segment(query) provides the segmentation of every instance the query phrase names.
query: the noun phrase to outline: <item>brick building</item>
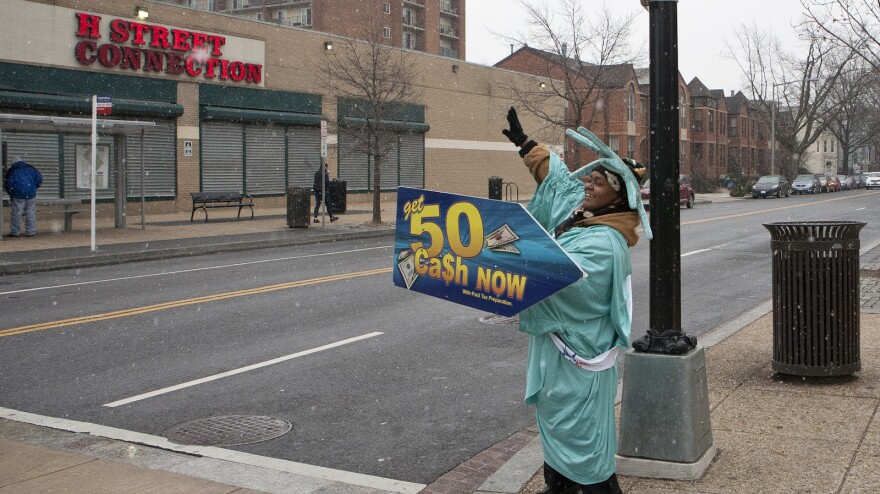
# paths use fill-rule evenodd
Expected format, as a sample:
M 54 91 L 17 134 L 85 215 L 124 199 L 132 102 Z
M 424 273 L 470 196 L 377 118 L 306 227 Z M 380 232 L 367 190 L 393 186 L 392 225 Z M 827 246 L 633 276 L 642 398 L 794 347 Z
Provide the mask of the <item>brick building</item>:
M 393 46 L 465 60 L 465 26 L 466 0 L 409 0 L 395 1 L 373 0 L 162 0 L 169 3 L 292 27 L 311 29 L 322 32 L 357 38 L 362 28 L 373 16 Z
M 768 117 L 740 91 L 738 92 L 731 91 L 731 95 L 725 99 L 728 112 L 728 172 L 740 172 L 747 177 L 752 178 L 769 173 L 769 134 Z
M 565 60 L 558 55 L 526 46 L 521 48 L 497 63 L 496 67 L 560 80 L 564 78 L 562 67 L 567 63 L 569 67 L 574 67 L 575 82 L 571 85 L 588 97 L 588 103 L 583 106 L 580 122 L 601 138 L 620 156 L 633 158 L 650 165 L 649 146 L 650 133 L 649 124 L 649 94 L 648 74 L 645 69 L 638 69 L 630 64 L 611 65 L 602 67 Z M 690 174 L 690 140 L 688 131 L 690 94 L 687 86 L 679 74 L 681 106 L 680 120 L 681 158 L 680 165 L 681 173 Z M 576 121 L 573 116 L 569 116 L 568 122 Z M 568 106 L 568 111 L 575 112 L 575 108 Z
M 192 191 L 236 190 L 258 196 L 258 207 L 284 206 L 287 186 L 311 187 L 313 174 L 323 161 L 329 162 L 332 175 L 347 181 L 350 203 L 367 202 L 372 188 L 370 156 L 346 148 L 352 137 L 336 129 L 333 122 L 357 116 L 356 105 L 335 98 L 321 81 L 320 68 L 326 62 L 325 41 L 344 45 L 343 37 L 153 1 L 121 0 L 92 0 L 85 11 L 80 0 L 5 0 L 0 3 L 0 15 L 8 24 L 0 33 L 0 114 L 24 114 L 48 117 L 90 117 L 92 95 L 113 97 L 113 114 L 107 119 L 148 121 L 156 124 L 146 132 L 144 187 L 148 212 L 189 211 Z M 399 184 L 485 197 L 490 175 L 518 184 L 526 195 L 533 181 L 509 142 L 501 134 L 507 109 L 513 102 L 492 89 L 512 78 L 526 85 L 538 85 L 539 78 L 419 52 L 409 52 L 415 64 L 418 98 L 385 123 L 398 134 L 393 151 L 382 164 L 382 193 L 393 194 Z M 22 156 L 39 168 L 45 177 L 41 197 L 86 198 L 89 192 L 76 182 L 82 153 L 89 143 L 89 135 L 75 134 L 60 126 L 51 129 L 11 128 L 4 123 L 2 138 L 10 156 Z M 98 150 L 108 157 L 108 188 L 97 191 L 105 215 L 114 198 L 125 197 L 139 207 L 141 175 L 131 164 L 139 162 L 137 138 L 112 136 L 99 131 Z M 329 122 L 327 157 L 322 157 L 321 121 Z M 548 100 L 548 112 L 562 111 L 562 100 Z M 146 21 L 135 18 L 135 6 L 149 9 Z M 536 129 L 540 122 L 524 115 L 523 124 Z
M 728 133 L 727 135 L 728 115 L 726 101 L 723 90 L 709 90 L 696 76 L 688 85 L 691 104 L 691 123 L 690 128 L 692 173 L 701 175 L 707 179 L 715 179 L 728 173 L 727 163 Z

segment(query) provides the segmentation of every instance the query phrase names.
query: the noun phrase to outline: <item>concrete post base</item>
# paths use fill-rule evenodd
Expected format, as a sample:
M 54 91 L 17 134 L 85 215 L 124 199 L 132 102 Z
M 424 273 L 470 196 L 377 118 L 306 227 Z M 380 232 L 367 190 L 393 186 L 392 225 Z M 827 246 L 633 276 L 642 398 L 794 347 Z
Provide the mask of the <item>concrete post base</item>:
M 618 473 L 624 475 L 685 480 L 696 480 L 702 476 L 715 454 L 709 412 L 707 379 L 704 349 L 697 348 L 683 355 L 668 355 L 628 351 L 625 359 L 618 454 Z

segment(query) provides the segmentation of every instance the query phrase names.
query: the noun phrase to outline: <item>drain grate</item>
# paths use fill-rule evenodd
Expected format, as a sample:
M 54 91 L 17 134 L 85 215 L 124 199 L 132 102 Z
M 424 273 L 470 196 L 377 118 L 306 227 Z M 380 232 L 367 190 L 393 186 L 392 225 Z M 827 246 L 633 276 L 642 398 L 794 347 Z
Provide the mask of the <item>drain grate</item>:
M 487 324 L 500 325 L 515 325 L 519 323 L 519 315 L 509 317 L 493 314 L 492 315 L 484 316 L 479 318 L 479 322 Z
M 289 432 L 292 428 L 291 423 L 285 420 L 266 416 L 228 415 L 203 418 L 181 423 L 174 426 L 165 431 L 164 436 L 169 440 L 177 444 L 207 446 L 230 446 L 248 444 L 274 439 Z

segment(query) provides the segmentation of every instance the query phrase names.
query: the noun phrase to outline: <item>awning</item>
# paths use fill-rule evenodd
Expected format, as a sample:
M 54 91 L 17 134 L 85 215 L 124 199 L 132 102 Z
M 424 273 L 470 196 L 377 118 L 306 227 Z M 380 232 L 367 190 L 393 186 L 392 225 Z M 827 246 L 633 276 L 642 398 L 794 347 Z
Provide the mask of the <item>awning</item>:
M 430 129 L 430 125 L 422 122 L 410 122 L 391 120 L 380 120 L 381 126 L 388 129 L 402 131 L 427 133 Z M 367 119 L 355 117 L 341 117 L 340 121 L 343 125 L 356 126 L 365 126 L 367 123 Z
M 248 109 L 223 107 L 203 106 L 201 109 L 202 119 L 207 120 L 221 120 L 239 122 L 266 122 L 296 124 L 315 125 L 319 125 L 321 121 L 326 119 L 322 114 L 314 114 Z
M 91 97 L 85 96 L 68 96 L 8 91 L 0 91 L 0 107 L 44 111 L 90 114 L 92 104 Z M 113 98 L 113 115 L 176 118 L 183 114 L 183 106 L 175 103 L 143 100 L 119 99 Z

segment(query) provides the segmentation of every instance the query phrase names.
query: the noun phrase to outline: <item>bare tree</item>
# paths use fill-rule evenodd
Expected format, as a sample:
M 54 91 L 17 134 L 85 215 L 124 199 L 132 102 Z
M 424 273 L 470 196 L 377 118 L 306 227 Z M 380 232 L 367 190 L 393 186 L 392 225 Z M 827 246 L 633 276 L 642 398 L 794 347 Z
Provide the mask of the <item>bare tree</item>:
M 875 0 L 801 0 L 807 25 L 816 32 L 820 33 L 827 38 L 848 49 L 873 67 L 874 71 L 880 71 L 880 3 Z
M 842 56 L 836 46 L 805 26 L 800 28 L 800 36 L 806 45 L 795 54 L 786 51 L 772 33 L 753 25 L 737 28 L 736 45 L 728 45 L 731 56 L 740 67 L 747 89 L 769 127 L 775 115 L 775 125 L 776 141 L 786 152 L 782 154 L 780 162 L 782 172 L 790 177 L 797 173 L 803 162 L 804 153 L 829 126 L 832 115 L 830 101 L 836 82 L 852 54 L 848 51 Z
M 386 123 L 399 113 L 402 107 L 415 101 L 418 95 L 414 82 L 416 78 L 415 60 L 410 52 L 391 46 L 391 40 L 387 38 L 376 14 L 369 16 L 357 35 L 358 40 L 348 38 L 342 42 L 340 47 L 325 51 L 326 57 L 323 76 L 327 85 L 338 102 L 347 100 L 356 111 L 356 117 L 349 116 L 333 120 L 339 133 L 344 132 L 353 140 L 353 151 L 366 154 L 372 161 L 372 223 L 381 223 L 381 209 L 380 204 L 381 182 L 380 164 L 389 154 L 398 138 L 397 132 Z M 377 13 L 382 4 L 376 2 Z
M 533 48 L 540 61 L 533 74 L 548 77 L 543 88 L 511 82 L 505 88 L 524 110 L 546 123 L 545 128 L 557 129 L 582 126 L 590 128 L 603 113 L 601 103 L 597 112 L 596 105 L 606 97 L 608 80 L 616 67 L 643 61 L 628 45 L 636 13 L 615 18 L 606 6 L 593 15 L 586 16 L 579 0 L 558 0 L 555 11 L 534 0 L 522 0 L 522 4 L 526 10 L 528 23 L 525 33 L 503 36 L 508 42 Z M 564 101 L 564 111 L 556 112 L 551 101 Z M 580 147 L 574 146 L 574 158 L 570 165 L 580 162 Z
M 851 158 L 859 149 L 872 143 L 880 137 L 880 78 L 863 59 L 853 60 L 849 69 L 842 74 L 832 92 L 830 98 L 830 106 L 833 110 L 829 131 L 838 139 L 842 157 L 843 172 L 848 174 L 852 173 Z

